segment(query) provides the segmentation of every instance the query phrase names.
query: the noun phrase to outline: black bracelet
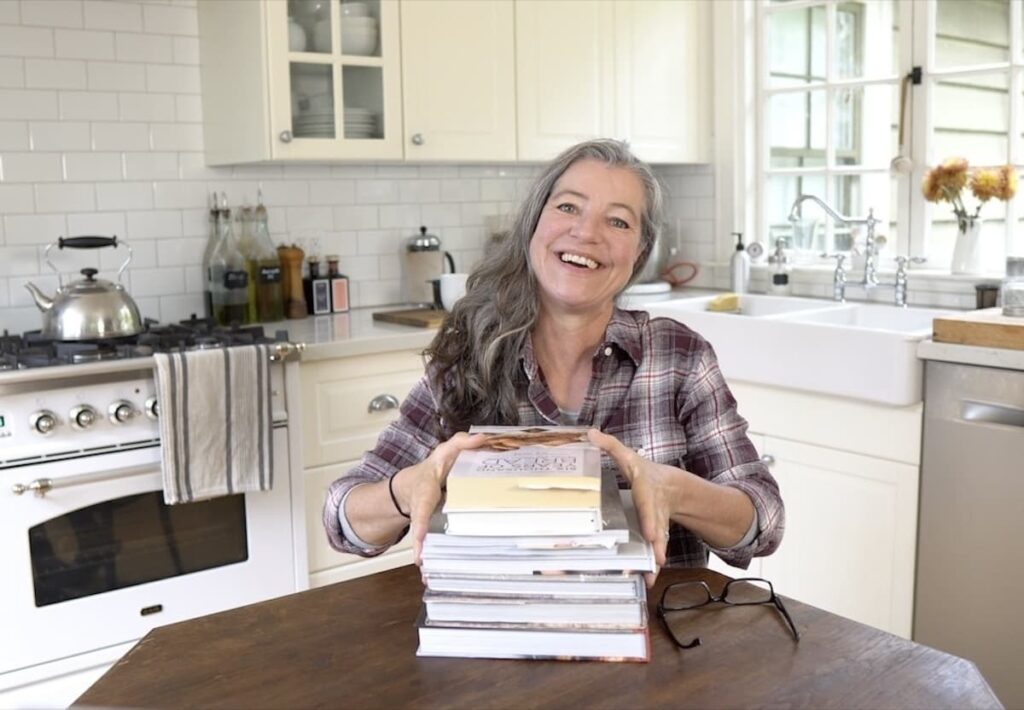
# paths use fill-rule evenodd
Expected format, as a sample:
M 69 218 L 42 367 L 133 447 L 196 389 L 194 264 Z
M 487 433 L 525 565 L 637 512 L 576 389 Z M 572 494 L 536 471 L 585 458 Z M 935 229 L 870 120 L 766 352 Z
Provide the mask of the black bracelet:
M 400 515 L 409 520 L 411 516 L 402 511 L 400 507 L 393 489 L 393 480 L 397 473 L 389 477 L 389 482 L 388 486 L 390 495 L 395 508 Z

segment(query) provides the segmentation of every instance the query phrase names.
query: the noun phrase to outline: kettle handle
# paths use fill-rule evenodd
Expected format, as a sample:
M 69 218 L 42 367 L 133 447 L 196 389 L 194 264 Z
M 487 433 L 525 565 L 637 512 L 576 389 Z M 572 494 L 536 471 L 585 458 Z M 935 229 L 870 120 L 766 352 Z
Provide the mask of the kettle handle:
M 456 273 L 456 269 L 453 257 L 450 252 L 444 251 L 443 253 L 448 265 L 452 274 Z
M 124 272 L 132 258 L 132 249 L 125 241 L 118 242 L 118 236 L 108 237 L 88 235 L 75 237 L 60 237 L 56 243 L 58 249 L 71 248 L 98 248 L 108 246 L 116 247 L 121 243 L 128 251 L 127 257 L 118 270 L 117 275 L 119 283 Z M 62 275 L 50 259 L 49 254 L 55 243 L 49 243 L 44 252 L 44 259 L 53 272 L 57 274 L 59 287 L 63 287 Z

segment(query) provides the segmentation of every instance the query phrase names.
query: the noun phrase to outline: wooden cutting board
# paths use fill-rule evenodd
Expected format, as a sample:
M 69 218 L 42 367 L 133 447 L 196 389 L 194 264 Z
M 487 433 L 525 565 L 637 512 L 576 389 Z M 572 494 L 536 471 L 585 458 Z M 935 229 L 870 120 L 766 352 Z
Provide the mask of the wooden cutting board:
M 373 320 L 410 326 L 428 328 L 439 328 L 448 312 L 441 309 L 416 308 L 412 309 L 377 312 L 373 313 Z
M 1024 318 L 1004 316 L 1001 309 L 997 307 L 946 316 L 933 320 L 933 341 L 938 342 L 1024 350 Z

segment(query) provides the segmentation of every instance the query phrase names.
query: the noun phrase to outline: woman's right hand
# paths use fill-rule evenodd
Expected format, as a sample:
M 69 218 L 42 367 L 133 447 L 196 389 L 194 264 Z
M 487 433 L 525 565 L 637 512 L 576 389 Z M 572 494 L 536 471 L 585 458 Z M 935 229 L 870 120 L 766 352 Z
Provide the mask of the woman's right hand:
M 464 450 L 477 448 L 486 441 L 487 436 L 483 434 L 470 435 L 461 431 L 448 440 L 438 445 L 424 461 L 402 470 L 395 474 L 394 485 L 395 494 L 403 510 L 407 510 L 410 517 L 410 532 L 413 542 L 414 560 L 418 566 L 421 562 L 421 554 L 424 539 L 429 526 L 430 518 L 440 502 L 448 474 L 459 453 Z

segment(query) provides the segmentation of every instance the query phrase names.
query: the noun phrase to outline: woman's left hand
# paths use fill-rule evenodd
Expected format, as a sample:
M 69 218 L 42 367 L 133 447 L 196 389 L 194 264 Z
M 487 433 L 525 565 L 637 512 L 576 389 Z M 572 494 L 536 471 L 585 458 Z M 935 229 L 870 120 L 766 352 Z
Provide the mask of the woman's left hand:
M 631 484 L 633 502 L 640 522 L 642 536 L 650 542 L 654 550 L 656 566 L 654 573 L 647 573 L 645 577 L 648 587 L 652 586 L 659 570 L 665 564 L 670 520 L 686 474 L 682 470 L 645 459 L 632 449 L 628 448 L 613 436 L 605 434 L 596 429 L 589 429 L 588 436 L 590 442 L 602 449 L 614 460 L 619 469 Z

